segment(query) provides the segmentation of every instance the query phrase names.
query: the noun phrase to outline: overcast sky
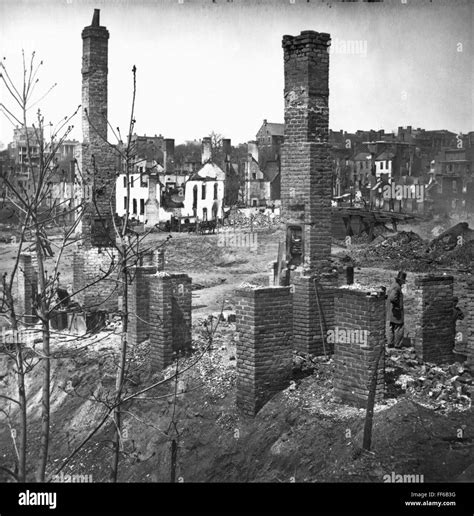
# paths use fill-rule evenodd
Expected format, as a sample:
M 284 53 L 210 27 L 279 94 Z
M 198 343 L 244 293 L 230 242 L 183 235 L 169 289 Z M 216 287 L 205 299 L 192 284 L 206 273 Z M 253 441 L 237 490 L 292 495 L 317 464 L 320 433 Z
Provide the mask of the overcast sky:
M 81 103 L 81 82 L 82 28 L 91 23 L 94 8 L 101 9 L 101 24 L 109 29 L 109 118 L 113 127 L 120 126 L 123 135 L 127 130 L 131 92 L 131 67 L 136 64 L 138 87 L 136 110 L 137 132 L 146 135 L 161 134 L 180 142 L 205 136 L 213 130 L 237 143 L 253 139 L 264 118 L 272 122 L 283 122 L 283 53 L 281 42 L 283 34 L 297 35 L 304 29 L 330 33 L 333 41 L 330 59 L 330 127 L 335 130 L 378 129 L 393 130 L 402 125 L 465 132 L 473 130 L 473 2 L 469 0 L 389 0 L 379 4 L 294 0 L 181 0 L 126 1 L 102 0 L 0 0 L 0 52 L 12 74 L 20 81 L 21 48 L 28 54 L 34 50 L 43 62 L 39 93 L 53 83 L 59 84 L 40 105 L 48 120 L 56 122 Z M 12 139 L 12 126 L 2 117 L 0 121 L 0 142 L 6 143 Z M 358 42 L 358 54 L 343 53 L 349 42 Z M 80 121 L 78 117 L 74 136 L 81 140 Z M 1 102 L 12 104 L 1 88 Z

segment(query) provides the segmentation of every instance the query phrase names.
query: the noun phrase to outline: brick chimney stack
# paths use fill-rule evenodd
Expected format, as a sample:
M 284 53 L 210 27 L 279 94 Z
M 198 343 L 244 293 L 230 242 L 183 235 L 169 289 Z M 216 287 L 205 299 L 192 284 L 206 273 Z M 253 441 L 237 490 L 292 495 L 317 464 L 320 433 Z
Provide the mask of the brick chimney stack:
M 229 159 L 230 161 L 231 149 L 231 139 L 222 139 L 222 147 L 224 156 L 226 160 Z
M 249 141 L 247 145 L 248 147 L 248 154 L 250 158 L 250 156 L 258 163 L 259 154 L 258 151 L 258 146 L 256 141 Z
M 108 45 L 109 33 L 106 27 L 100 26 L 100 9 L 95 9 L 91 25 L 84 28 L 82 32 L 83 46 L 82 69 L 82 115 L 83 139 L 84 143 L 100 143 L 100 140 L 107 139 L 108 85 L 107 77 L 108 71 Z
M 100 10 L 95 8 L 91 25 L 85 27 L 82 32 L 83 47 L 82 66 L 82 117 L 83 141 L 77 156 L 83 179 L 82 194 L 88 204 L 79 226 L 84 245 L 104 247 L 110 246 L 115 237 L 113 229 L 112 216 L 110 205 L 110 199 L 113 194 L 118 162 L 117 153 L 107 144 L 108 88 L 108 45 L 109 33 L 106 27 L 100 25 Z M 96 202 L 91 202 L 93 196 Z
M 203 137 L 202 142 L 202 158 L 201 160 L 203 165 L 207 162 L 211 160 L 212 154 L 211 137 Z
M 165 138 L 163 144 L 164 155 L 163 157 L 164 167 L 165 173 L 169 174 L 174 172 L 174 160 L 175 140 L 170 138 Z
M 315 272 L 329 264 L 331 249 L 331 212 L 332 178 L 331 164 L 328 140 L 329 131 L 328 84 L 330 34 L 304 31 L 298 36 L 284 36 L 282 44 L 284 50 L 285 108 L 285 119 L 284 142 L 282 146 L 281 181 L 282 214 L 286 223 L 301 225 L 303 241 L 303 268 L 309 272 Z

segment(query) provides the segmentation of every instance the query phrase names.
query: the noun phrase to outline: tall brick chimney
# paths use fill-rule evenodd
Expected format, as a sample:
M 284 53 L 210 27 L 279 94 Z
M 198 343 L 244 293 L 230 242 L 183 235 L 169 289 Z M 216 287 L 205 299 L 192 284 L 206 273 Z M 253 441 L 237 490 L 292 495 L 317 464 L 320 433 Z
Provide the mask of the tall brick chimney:
M 163 157 L 164 167 L 165 173 L 170 174 L 174 173 L 174 160 L 175 140 L 170 138 L 165 138 L 163 144 Z
M 82 69 L 82 116 L 83 142 L 102 145 L 102 140 L 107 138 L 108 84 L 107 80 L 108 68 L 108 45 L 109 33 L 106 27 L 100 26 L 100 9 L 95 9 L 91 25 L 84 28 L 82 32 L 83 46 Z M 86 117 L 86 109 L 88 114 Z
M 230 160 L 231 150 L 231 139 L 229 139 L 225 138 L 227 139 L 222 139 L 222 148 L 225 161 Z
M 204 164 L 210 160 L 212 155 L 211 144 L 211 137 L 203 137 L 202 142 L 202 164 Z
M 258 151 L 258 146 L 256 141 L 249 141 L 247 145 L 248 149 L 248 155 L 250 156 L 258 163 L 259 154 Z
M 91 25 L 84 28 L 82 32 L 83 47 L 82 66 L 82 118 L 83 142 L 79 151 L 78 162 L 83 177 L 82 194 L 86 198 L 87 206 L 81 224 L 83 242 L 85 246 L 107 247 L 111 244 L 115 237 L 113 230 L 111 205 L 111 198 L 114 194 L 114 188 L 115 176 L 118 164 L 118 158 L 113 149 L 107 144 L 108 84 L 107 78 L 108 70 L 108 45 L 109 33 L 106 27 L 100 25 L 100 9 L 95 9 Z M 90 195 L 94 195 L 95 203 L 91 201 Z
M 284 141 L 282 146 L 281 181 L 282 214 L 285 221 L 290 227 L 300 227 L 303 244 L 303 269 L 308 273 L 316 272 L 329 265 L 331 249 L 331 213 L 332 173 L 328 140 L 329 128 L 328 88 L 330 34 L 304 31 L 298 36 L 284 35 L 282 45 L 284 50 L 285 106 L 285 118 Z

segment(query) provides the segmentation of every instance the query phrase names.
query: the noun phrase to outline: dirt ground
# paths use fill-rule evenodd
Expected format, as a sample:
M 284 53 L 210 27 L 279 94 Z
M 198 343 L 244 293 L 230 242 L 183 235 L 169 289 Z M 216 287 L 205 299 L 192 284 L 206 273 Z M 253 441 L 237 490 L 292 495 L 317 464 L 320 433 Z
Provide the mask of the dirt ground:
M 203 351 L 208 343 L 204 323 L 210 315 L 235 308 L 235 288 L 244 282 L 267 284 L 270 261 L 275 261 L 279 240 L 283 240 L 283 230 L 266 230 L 257 233 L 258 249 L 227 247 L 219 235 L 174 234 L 166 249 L 166 270 L 191 274 L 193 281 L 193 354 L 179 361 L 180 372 L 192 365 L 177 385 L 170 380 L 125 406 L 125 432 L 119 478 L 123 481 L 170 481 L 171 467 L 171 440 L 177 440 L 176 478 L 183 481 L 208 482 L 335 482 L 348 481 L 381 482 L 384 474 L 423 474 L 425 481 L 474 481 L 474 420 L 472 408 L 452 406 L 447 411 L 436 408 L 420 394 L 399 387 L 396 383 L 405 370 L 397 370 L 389 376 L 386 399 L 376 407 L 372 453 L 360 451 L 365 411 L 339 403 L 333 394 L 333 360 L 323 358 L 296 357 L 293 379 L 289 387 L 270 400 L 255 418 L 244 417 L 237 411 L 235 403 L 235 323 L 221 322 L 216 332 L 211 350 Z M 112 317 L 106 329 L 86 340 L 71 340 L 65 335 L 55 336 L 52 384 L 53 401 L 51 455 L 48 473 L 53 474 L 104 415 L 106 398 L 113 391 L 115 363 L 120 332 L 120 324 Z M 64 469 L 63 473 L 91 475 L 94 482 L 108 481 L 112 428 L 108 421 Z M 150 372 L 149 345 L 145 342 L 134 349 L 127 390 L 134 392 L 160 379 L 169 378 L 174 371 L 174 365 L 156 376 Z M 30 404 L 29 450 L 30 478 L 33 474 L 39 436 L 40 376 L 34 369 L 27 382 Z M 356 281 L 390 283 L 394 272 L 385 270 L 381 267 L 356 270 Z M 14 461 L 10 432 L 6 424 L 0 424 L 0 462 L 10 467 Z M 0 365 L 0 390 L 14 395 L 15 391 L 5 358 Z M 3 244 L 0 253 L 0 272 L 10 270 L 15 250 L 12 244 Z M 71 284 L 72 248 L 62 264 L 62 283 Z M 149 240 L 150 245 L 159 245 L 167 236 L 153 234 Z M 333 254 L 344 255 L 345 248 L 334 245 Z

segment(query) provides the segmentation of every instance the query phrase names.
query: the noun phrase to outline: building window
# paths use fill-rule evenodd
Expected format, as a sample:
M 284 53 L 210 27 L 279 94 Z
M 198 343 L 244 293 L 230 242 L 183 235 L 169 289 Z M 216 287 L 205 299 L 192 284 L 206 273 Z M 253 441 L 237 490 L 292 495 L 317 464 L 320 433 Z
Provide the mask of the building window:
M 206 184 L 203 184 L 202 187 L 202 198 L 203 200 L 206 199 Z
M 127 186 L 127 179 L 125 175 L 123 178 L 123 187 L 126 188 Z
M 252 179 L 255 180 L 256 180 L 257 176 L 256 178 L 257 175 L 256 172 L 253 172 L 252 175 Z
M 131 183 L 130 185 L 132 189 L 134 186 L 134 178 L 135 177 L 131 176 Z
M 253 207 L 257 207 L 258 205 L 258 201 L 257 199 L 253 199 L 252 201 L 252 205 Z
M 124 209 L 127 210 L 128 206 L 128 200 L 126 195 L 124 198 Z
M 148 179 L 146 175 L 141 175 L 140 178 L 140 186 L 143 187 L 147 188 L 148 186 Z
M 196 216 L 197 205 L 198 197 L 198 188 L 196 184 L 193 188 L 193 206 L 194 216 Z
M 133 199 L 132 204 L 133 208 L 133 212 L 132 212 L 135 216 L 137 213 L 137 199 Z
M 218 185 L 216 182 L 214 185 L 214 200 L 217 200 L 218 196 Z
M 384 163 L 382 160 L 380 163 L 380 169 L 383 170 L 384 168 Z
M 144 215 L 145 211 L 145 201 L 144 199 L 140 199 L 140 215 Z
M 207 208 L 203 208 L 203 221 L 207 221 L 208 220 L 207 217 Z

